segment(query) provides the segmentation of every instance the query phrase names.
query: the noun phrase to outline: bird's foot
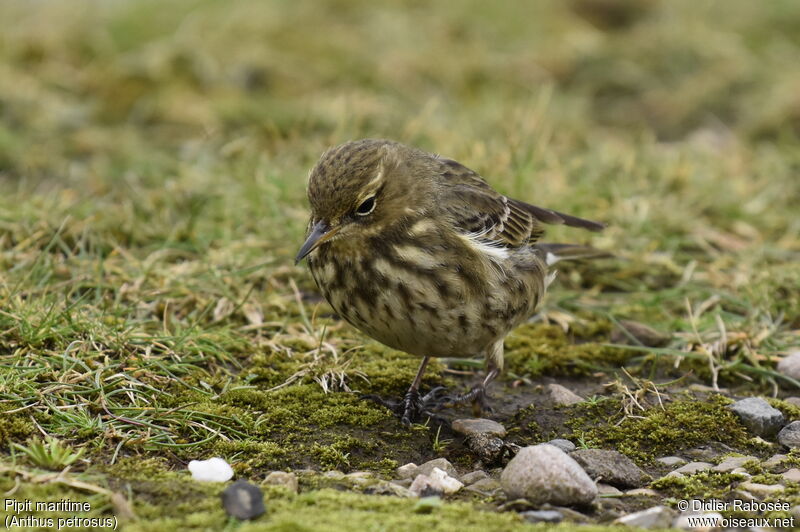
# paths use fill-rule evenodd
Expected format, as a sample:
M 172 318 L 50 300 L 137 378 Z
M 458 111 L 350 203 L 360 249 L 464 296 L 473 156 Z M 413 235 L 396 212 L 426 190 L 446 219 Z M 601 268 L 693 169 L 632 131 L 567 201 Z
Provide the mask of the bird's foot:
M 441 418 L 434 412 L 443 406 L 444 401 L 441 394 L 444 389 L 443 387 L 436 387 L 423 396 L 420 396 L 418 390 L 409 390 L 402 399 L 388 399 L 372 394 L 362 396 L 363 399 L 370 399 L 387 408 L 396 414 L 405 426 L 409 426 L 425 417 L 431 418 L 439 422 Z
M 493 410 L 489 404 L 489 396 L 486 390 L 486 386 L 482 383 L 473 387 L 469 392 L 455 396 L 445 397 L 444 402 L 445 406 L 450 407 L 462 404 L 471 403 L 474 417 L 478 418 L 482 417 L 483 413 L 492 413 Z

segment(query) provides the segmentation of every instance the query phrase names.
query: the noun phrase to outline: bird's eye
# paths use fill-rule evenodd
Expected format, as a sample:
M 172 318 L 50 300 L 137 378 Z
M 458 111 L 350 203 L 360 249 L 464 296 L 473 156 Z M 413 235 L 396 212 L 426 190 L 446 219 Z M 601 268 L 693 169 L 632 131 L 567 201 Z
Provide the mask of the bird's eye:
M 356 214 L 360 216 L 365 216 L 370 214 L 374 210 L 375 206 L 375 196 L 372 196 L 363 201 L 356 209 Z

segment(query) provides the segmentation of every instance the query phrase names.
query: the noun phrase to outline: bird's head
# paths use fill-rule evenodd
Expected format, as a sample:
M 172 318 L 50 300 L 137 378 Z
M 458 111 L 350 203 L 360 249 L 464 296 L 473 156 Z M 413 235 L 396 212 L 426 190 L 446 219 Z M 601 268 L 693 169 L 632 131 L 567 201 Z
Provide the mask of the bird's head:
M 418 178 L 414 162 L 417 151 L 392 141 L 373 139 L 364 139 L 343 144 L 327 150 L 309 173 L 308 196 L 312 212 L 307 238 L 296 256 L 297 263 L 320 246 L 335 240 L 348 239 L 356 246 L 362 239 L 380 234 L 383 230 L 402 218 L 424 213 L 433 200 L 429 190 L 428 180 Z

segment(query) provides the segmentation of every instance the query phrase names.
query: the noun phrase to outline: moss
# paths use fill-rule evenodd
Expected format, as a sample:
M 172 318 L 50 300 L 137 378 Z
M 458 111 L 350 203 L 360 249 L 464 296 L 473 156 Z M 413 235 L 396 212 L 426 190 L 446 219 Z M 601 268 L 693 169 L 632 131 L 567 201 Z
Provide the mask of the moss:
M 633 417 L 622 418 L 620 400 L 608 400 L 593 404 L 584 403 L 573 406 L 577 417 L 567 423 L 590 447 L 613 448 L 640 462 L 651 463 L 655 458 L 710 442 L 719 442 L 741 450 L 756 452 L 759 448 L 751 439 L 746 429 L 726 406 L 731 400 L 719 395 L 713 395 L 706 401 L 683 399 L 665 405 L 664 409 L 654 407 Z
M 668 476 L 658 479 L 651 483 L 650 487 L 665 492 L 668 496 L 678 499 L 726 499 L 735 489 L 737 483 L 747 479 L 746 475 L 735 473 L 727 473 L 712 471 L 703 471 L 687 476 Z
M 620 366 L 635 352 L 594 343 L 573 343 L 564 331 L 557 326 L 538 324 L 526 324 L 518 328 L 507 337 L 505 343 L 505 359 L 508 372 L 517 375 L 535 377 L 543 374 L 554 375 L 586 375 L 603 366 Z
M 13 414 L 0 413 L 0 442 L 6 443 L 13 442 L 21 442 L 25 440 L 30 436 L 35 433 L 35 428 L 26 415 L 22 413 L 11 413 Z
M 774 398 L 767 399 L 771 406 L 781 411 L 784 415 L 788 421 L 800 420 L 800 407 L 796 406 L 785 401 L 780 399 Z

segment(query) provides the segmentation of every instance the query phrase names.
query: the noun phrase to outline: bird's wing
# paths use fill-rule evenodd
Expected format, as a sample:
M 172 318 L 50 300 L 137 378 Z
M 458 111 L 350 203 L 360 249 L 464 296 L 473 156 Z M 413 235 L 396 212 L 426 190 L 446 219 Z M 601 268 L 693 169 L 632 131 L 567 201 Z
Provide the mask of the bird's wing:
M 595 231 L 603 229 L 603 224 L 576 217 L 509 198 L 493 190 L 480 175 L 459 163 L 449 159 L 439 158 L 438 162 L 440 166 L 439 171 L 447 187 L 441 196 L 442 207 L 451 217 L 454 224 L 464 232 L 479 235 L 487 240 L 503 246 L 514 247 L 535 242 L 544 232 L 543 224 L 563 224 Z

